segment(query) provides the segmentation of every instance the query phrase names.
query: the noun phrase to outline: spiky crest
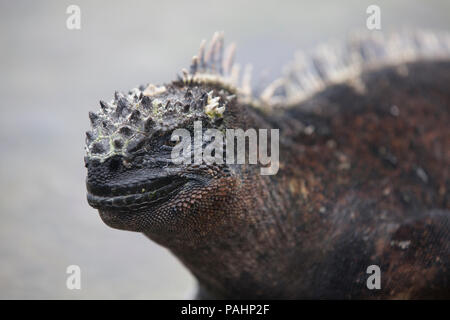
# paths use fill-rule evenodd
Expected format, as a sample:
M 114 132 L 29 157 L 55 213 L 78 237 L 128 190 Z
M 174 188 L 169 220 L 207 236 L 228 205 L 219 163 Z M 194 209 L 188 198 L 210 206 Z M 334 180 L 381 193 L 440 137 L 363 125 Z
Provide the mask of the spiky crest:
M 332 84 L 347 82 L 358 83 L 359 76 L 366 70 L 392 65 L 400 65 L 406 68 L 405 63 L 426 59 L 450 59 L 450 33 L 435 33 L 427 31 L 406 31 L 395 33 L 384 34 L 380 32 L 370 32 L 366 31 L 352 34 L 344 44 L 337 44 L 321 45 L 311 52 L 297 52 L 294 61 L 285 67 L 282 76 L 271 83 L 257 99 L 260 105 L 271 108 L 282 107 L 287 107 L 298 104 Z
M 86 149 L 88 157 L 103 160 L 114 155 L 126 155 L 138 148 L 143 140 L 150 135 L 174 129 L 182 125 L 182 121 L 202 117 L 213 121 L 222 118 L 228 104 L 235 98 L 242 104 L 249 103 L 266 111 L 298 104 L 331 84 L 352 81 L 359 78 L 363 71 L 388 65 L 402 65 L 406 62 L 422 59 L 439 58 L 450 59 L 450 37 L 449 33 L 439 34 L 423 31 L 393 33 L 385 36 L 381 33 L 377 32 L 355 34 L 343 45 L 334 44 L 321 46 L 309 53 L 298 52 L 294 61 L 285 68 L 282 76 L 271 83 L 257 96 L 252 96 L 251 83 L 251 66 L 247 66 L 240 77 L 240 65 L 233 63 L 236 47 L 234 43 L 230 45 L 224 50 L 224 34 L 216 31 L 208 47 L 206 41 L 202 41 L 197 56 L 194 56 L 189 70 L 183 69 L 179 79 L 167 85 L 159 86 L 151 84 L 130 90 L 127 95 L 116 91 L 113 101 L 108 102 L 100 101 L 101 110 L 96 113 L 90 112 L 89 116 L 93 130 L 86 133 Z

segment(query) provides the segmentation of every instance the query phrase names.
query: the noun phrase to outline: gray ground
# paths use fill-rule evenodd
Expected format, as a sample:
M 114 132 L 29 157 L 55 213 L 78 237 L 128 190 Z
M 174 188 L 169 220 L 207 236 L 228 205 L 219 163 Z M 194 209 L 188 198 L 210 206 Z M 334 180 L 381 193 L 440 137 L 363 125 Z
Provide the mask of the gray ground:
M 347 32 L 365 27 L 366 9 L 369 4 L 378 4 L 382 8 L 382 29 L 405 26 L 423 27 L 444 30 L 450 30 L 450 1 L 436 1 L 229 1 L 19 1 L 0 1 L 0 144 L 1 148 L 0 187 L 0 298 L 138 298 L 186 298 L 193 289 L 195 282 L 186 269 L 167 251 L 138 234 L 114 230 L 105 226 L 85 199 L 83 156 L 84 134 L 89 125 L 87 114 L 89 110 L 98 110 L 98 99 L 109 100 L 115 90 L 127 90 L 142 83 L 170 81 L 182 67 L 187 66 L 201 39 L 208 38 L 217 30 L 225 30 L 227 39 L 238 43 L 237 60 L 241 63 L 252 62 L 256 70 L 267 68 L 273 73 L 292 57 L 295 49 L 311 47 L 321 41 L 344 37 Z M 66 29 L 66 7 L 71 4 L 80 5 L 82 13 L 82 28 L 78 32 Z M 70 291 L 65 286 L 67 265 L 78 264 L 82 271 L 82 289 Z

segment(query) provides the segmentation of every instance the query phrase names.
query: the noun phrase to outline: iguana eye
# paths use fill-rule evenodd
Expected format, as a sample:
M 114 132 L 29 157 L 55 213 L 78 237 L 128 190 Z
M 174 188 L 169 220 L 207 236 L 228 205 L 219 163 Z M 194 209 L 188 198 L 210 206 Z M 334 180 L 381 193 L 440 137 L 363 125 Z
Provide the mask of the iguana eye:
M 180 139 L 176 135 L 172 141 L 172 136 L 168 136 L 165 140 L 164 145 L 169 147 L 172 148 L 179 143 Z
M 165 144 L 166 146 L 173 147 L 179 142 L 177 141 L 167 140 Z

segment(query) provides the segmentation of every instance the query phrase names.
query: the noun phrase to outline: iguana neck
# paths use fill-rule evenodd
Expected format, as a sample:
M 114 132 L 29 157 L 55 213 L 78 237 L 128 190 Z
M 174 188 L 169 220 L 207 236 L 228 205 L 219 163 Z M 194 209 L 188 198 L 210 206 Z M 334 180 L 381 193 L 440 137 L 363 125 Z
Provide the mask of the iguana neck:
M 266 289 L 260 286 L 266 283 L 268 287 L 274 287 L 274 282 L 279 281 L 280 267 L 289 265 L 287 253 L 289 252 L 289 236 L 294 234 L 282 219 L 280 204 L 286 203 L 276 191 L 267 186 L 273 183 L 272 178 L 256 175 L 252 180 L 245 180 L 235 195 L 230 196 L 228 207 L 216 207 L 210 211 L 201 209 L 193 215 L 208 216 L 208 221 L 203 221 L 198 230 L 192 230 L 177 231 L 171 234 L 157 237 L 152 232 L 148 237 L 171 250 L 199 280 L 201 286 L 207 290 L 214 298 L 227 297 L 232 298 L 267 294 Z M 283 258 L 287 260 L 280 263 Z M 259 279 L 263 275 L 265 279 Z

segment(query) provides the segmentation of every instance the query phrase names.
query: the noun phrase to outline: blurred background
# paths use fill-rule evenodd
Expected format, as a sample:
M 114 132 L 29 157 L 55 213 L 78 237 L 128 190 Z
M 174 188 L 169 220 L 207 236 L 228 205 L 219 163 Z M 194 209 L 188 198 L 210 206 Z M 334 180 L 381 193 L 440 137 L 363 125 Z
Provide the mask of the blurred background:
M 161 83 L 171 81 L 180 69 L 189 65 L 190 59 L 197 51 L 201 39 L 210 38 L 215 31 L 225 31 L 227 43 L 234 41 L 238 44 L 237 63 L 253 63 L 254 78 L 264 78 L 264 69 L 274 76 L 292 58 L 296 50 L 312 48 L 321 42 L 344 38 L 350 31 L 366 28 L 366 8 L 372 4 L 380 5 L 382 31 L 405 27 L 418 27 L 440 30 L 450 30 L 450 1 L 372 1 L 359 0 L 349 1 L 244 1 L 240 0 L 204 1 L 112 1 L 108 0 L 84 1 L 12 1 L 0 0 L 0 154 L 0 298 L 106 299 L 179 299 L 188 298 L 194 292 L 195 280 L 170 252 L 152 242 L 140 234 L 110 229 L 100 219 L 96 211 L 88 206 L 85 193 L 84 132 L 89 128 L 88 111 L 99 109 L 98 100 L 110 100 L 115 90 L 126 91 L 146 82 Z M 66 267 L 73 264 L 81 267 L 81 290 L 67 290 L 66 285 Z M 66 28 L 67 7 L 74 4 L 81 8 L 81 30 L 70 30 Z

